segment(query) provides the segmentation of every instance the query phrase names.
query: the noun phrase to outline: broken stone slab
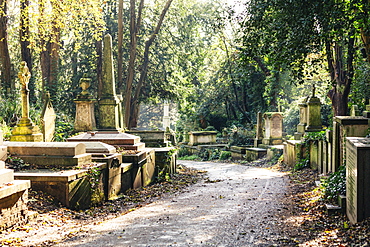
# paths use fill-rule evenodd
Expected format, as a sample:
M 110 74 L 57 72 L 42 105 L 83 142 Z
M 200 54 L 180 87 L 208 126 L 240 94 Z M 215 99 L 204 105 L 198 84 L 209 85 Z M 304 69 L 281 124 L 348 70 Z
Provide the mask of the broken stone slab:
M 40 166 L 77 166 L 85 164 L 91 163 L 91 154 L 86 154 L 86 146 L 82 143 L 51 142 L 5 142 L 5 144 L 8 148 L 9 153 L 22 159 L 27 163 L 34 164 Z
M 96 132 L 89 132 L 78 135 L 67 139 L 68 142 L 102 142 L 110 145 L 117 146 L 121 147 L 122 149 L 129 150 L 135 150 L 139 151 L 145 148 L 145 143 L 140 142 L 140 137 L 133 135 L 116 131 L 98 131 Z

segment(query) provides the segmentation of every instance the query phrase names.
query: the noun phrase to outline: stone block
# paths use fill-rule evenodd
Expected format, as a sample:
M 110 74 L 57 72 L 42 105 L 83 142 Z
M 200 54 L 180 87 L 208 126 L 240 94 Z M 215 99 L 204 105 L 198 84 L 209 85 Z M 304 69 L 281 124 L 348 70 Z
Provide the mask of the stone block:
M 244 156 L 247 161 L 252 161 L 257 160 L 264 157 L 267 153 L 267 149 L 259 148 L 247 148 L 246 151 L 245 156 Z
M 302 157 L 301 158 L 302 152 L 301 148 L 302 149 L 301 145 L 302 141 L 298 140 L 287 140 L 284 144 L 284 161 L 287 165 L 291 166 L 295 166 L 297 163 Z
M 146 149 L 146 161 L 142 166 L 142 180 L 143 186 L 147 186 L 154 182 L 155 174 L 155 153 L 154 149 Z
M 112 154 L 116 153 L 116 149 L 114 146 L 101 142 L 82 142 L 86 147 L 86 153 L 99 154 Z
M 352 224 L 358 222 L 370 217 L 370 169 L 370 138 L 347 137 L 346 148 L 347 159 L 346 170 L 346 209 L 347 215 Z
M 122 163 L 121 166 L 121 193 L 123 193 L 128 190 L 133 188 L 133 176 L 134 178 L 133 165 L 130 163 Z M 141 179 L 141 174 L 140 177 Z

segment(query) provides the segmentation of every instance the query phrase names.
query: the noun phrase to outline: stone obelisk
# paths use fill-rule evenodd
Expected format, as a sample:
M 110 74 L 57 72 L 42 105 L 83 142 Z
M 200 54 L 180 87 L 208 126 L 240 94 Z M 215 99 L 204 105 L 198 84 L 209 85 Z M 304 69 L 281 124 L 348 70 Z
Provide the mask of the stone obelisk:
M 101 97 L 98 102 L 99 104 L 99 130 L 116 131 L 120 129 L 119 122 L 119 100 L 116 94 L 114 74 L 113 60 L 112 49 L 112 39 L 111 35 L 107 34 L 104 38 L 103 58 L 102 81 L 102 90 Z

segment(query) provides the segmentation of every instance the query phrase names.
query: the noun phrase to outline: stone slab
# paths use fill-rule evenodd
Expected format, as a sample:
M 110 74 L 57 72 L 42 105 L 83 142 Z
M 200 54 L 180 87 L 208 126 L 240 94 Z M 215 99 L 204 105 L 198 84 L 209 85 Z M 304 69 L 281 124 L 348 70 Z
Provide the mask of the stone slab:
M 133 135 L 116 131 L 99 131 L 95 132 L 89 132 L 78 135 L 67 139 L 68 142 L 88 142 L 92 141 L 97 142 L 103 142 L 107 144 L 114 145 L 134 145 L 140 143 L 140 137 Z
M 13 194 L 17 193 L 21 191 L 27 190 L 30 188 L 31 184 L 29 180 L 14 180 L 11 185 L 4 186 L 3 188 L 0 188 L 0 200 Z
M 86 153 L 86 148 L 84 144 L 80 143 L 56 142 L 7 142 L 3 143 L 8 147 L 9 154 L 23 155 L 44 156 L 72 156 L 84 154 Z
M 86 147 L 86 153 L 108 154 L 112 154 L 116 153 L 116 149 L 114 146 L 101 142 L 82 142 Z
M 7 183 L 9 183 L 13 181 L 14 179 L 14 171 L 10 169 L 0 169 L 0 185 Z

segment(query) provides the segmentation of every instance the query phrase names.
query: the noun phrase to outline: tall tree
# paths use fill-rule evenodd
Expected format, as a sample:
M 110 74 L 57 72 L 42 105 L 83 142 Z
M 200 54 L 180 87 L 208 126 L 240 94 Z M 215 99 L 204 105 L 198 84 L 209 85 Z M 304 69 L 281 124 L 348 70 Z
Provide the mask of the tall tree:
M 8 27 L 7 4 L 7 0 L 0 0 L 0 65 L 1 73 L 0 77 L 1 81 L 1 87 L 8 90 L 15 89 L 15 84 L 11 79 L 11 63 L 9 54 L 8 41 Z
M 138 45 L 138 37 L 139 31 L 141 27 L 142 17 L 144 5 L 144 0 L 140 0 L 140 3 L 137 10 L 137 18 L 136 15 L 136 0 L 130 0 L 130 46 L 128 70 L 127 75 L 125 93 L 125 123 L 127 128 L 136 127 L 137 123 L 138 107 L 138 95 L 140 95 L 143 84 L 146 77 L 149 60 L 149 49 L 157 35 L 162 25 L 165 16 L 173 0 L 168 0 L 163 8 L 163 9 L 156 26 L 153 31 L 148 40 L 146 41 L 144 49 L 144 55 L 141 67 L 140 73 L 139 84 L 135 88 L 135 92 L 133 92 L 133 85 L 135 78 L 135 63 L 137 59 L 138 51 L 137 49 Z M 132 100 L 134 96 L 134 101 Z

